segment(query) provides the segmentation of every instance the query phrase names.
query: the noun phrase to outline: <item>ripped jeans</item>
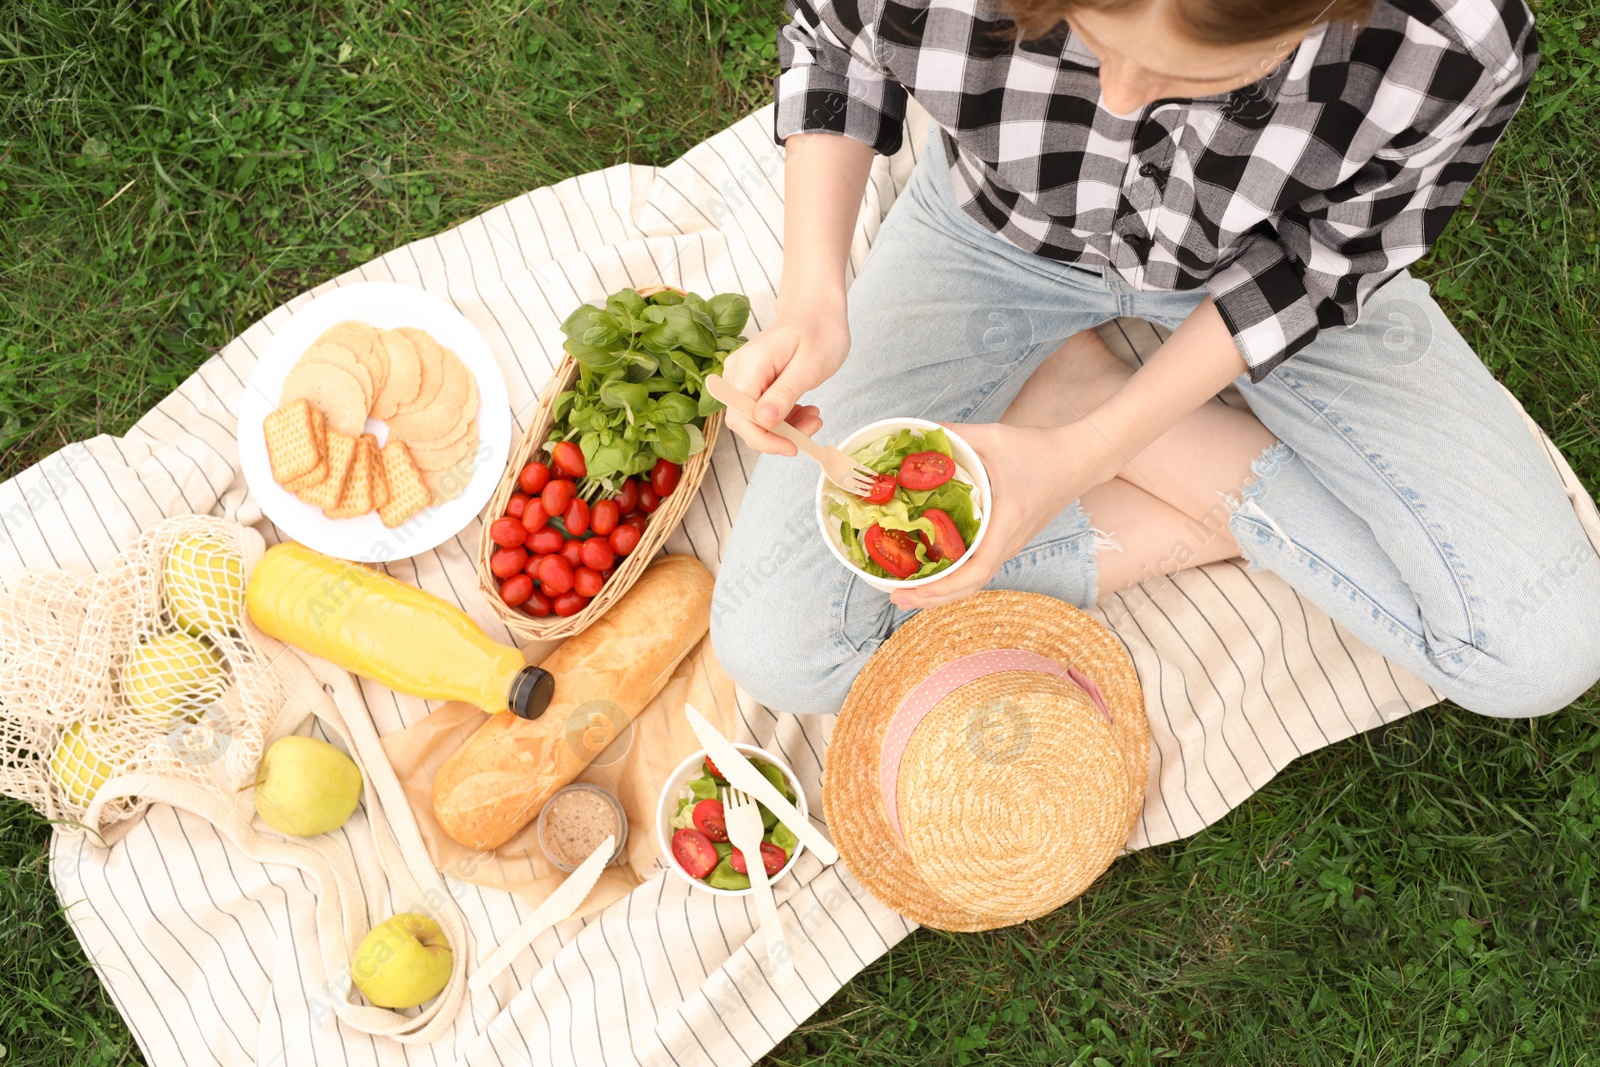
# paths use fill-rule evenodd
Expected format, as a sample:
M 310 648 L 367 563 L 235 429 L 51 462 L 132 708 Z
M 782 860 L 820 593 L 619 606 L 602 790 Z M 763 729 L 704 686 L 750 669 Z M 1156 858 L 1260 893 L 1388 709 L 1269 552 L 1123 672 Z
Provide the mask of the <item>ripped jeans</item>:
M 1254 414 L 1283 442 L 1257 460 L 1254 480 L 1226 521 L 1250 564 L 1275 572 L 1363 641 L 1467 709 L 1501 717 L 1538 715 L 1564 707 L 1600 678 L 1600 565 L 1556 475 L 1505 394 L 1437 307 L 1424 284 L 1402 273 L 1369 297 L 1357 326 L 1326 333 L 1259 384 L 1237 381 Z M 956 208 L 936 137 L 888 216 L 848 300 L 853 352 L 837 375 L 806 397 L 827 418 L 818 440 L 831 444 L 869 420 L 908 415 L 954 422 L 997 422 L 1028 378 L 1065 338 L 1116 317 L 1133 315 L 1175 329 L 1204 297 L 1204 292 L 1138 292 L 1110 271 L 1073 267 L 1020 251 Z M 769 707 L 799 713 L 835 713 L 867 658 L 908 615 L 835 561 L 824 545 L 814 519 L 815 465 L 795 459 L 763 457 L 756 463 L 719 574 L 711 619 L 714 647 L 732 676 Z M 1097 599 L 1096 532 L 1075 502 L 1000 570 L 990 587 L 1045 593 L 1085 608 Z

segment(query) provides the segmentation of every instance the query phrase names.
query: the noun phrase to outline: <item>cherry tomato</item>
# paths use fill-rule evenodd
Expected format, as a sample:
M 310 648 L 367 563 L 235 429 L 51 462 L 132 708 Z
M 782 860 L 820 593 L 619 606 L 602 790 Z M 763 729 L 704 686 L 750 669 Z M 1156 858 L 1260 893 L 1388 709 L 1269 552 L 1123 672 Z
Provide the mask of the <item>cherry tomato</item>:
M 788 861 L 787 853 L 781 848 L 771 843 L 761 842 L 760 853 L 768 877 L 776 876 Z M 749 874 L 745 859 L 740 849 L 734 848 L 729 856 L 730 866 L 738 873 Z
M 609 580 L 615 570 L 615 566 L 609 567 L 600 572 L 602 579 Z
M 616 553 L 605 537 L 596 536 L 582 542 L 581 560 L 584 565 L 598 572 L 604 572 L 614 564 Z
M 520 519 L 507 516 L 496 520 L 490 526 L 490 537 L 492 541 L 503 548 L 512 548 L 521 546 L 525 542 L 528 531 L 523 527 Z
M 620 520 L 620 507 L 615 499 L 603 499 L 594 504 L 590 513 L 590 529 L 596 534 L 603 537 L 609 534 L 616 526 Z
M 520 520 L 525 530 L 531 534 L 547 526 L 549 516 L 537 498 L 529 498 L 529 502 L 524 511 Z
M 870 491 L 861 498 L 869 504 L 881 505 L 889 503 L 893 498 L 897 483 L 895 476 L 890 474 L 878 474 L 873 479 Z
M 639 482 L 633 478 L 628 478 L 624 480 L 622 491 L 614 498 L 618 504 L 619 512 L 625 515 L 637 509 Z
M 658 498 L 665 497 L 671 494 L 679 483 L 681 472 L 680 466 L 663 458 L 658 458 L 649 475 L 650 487 Z
M 603 585 L 604 581 L 599 572 L 586 566 L 579 566 L 574 570 L 573 591 L 586 598 L 591 598 L 599 593 Z
M 532 579 L 525 574 L 519 573 L 507 578 L 500 586 L 500 594 L 504 603 L 512 607 L 517 607 L 527 602 L 534 593 Z
M 539 555 L 547 555 L 559 552 L 565 540 L 560 531 L 552 527 L 546 526 L 533 532 L 526 543 L 530 551 Z
M 544 463 L 537 461 L 531 461 L 524 466 L 518 477 L 518 484 L 521 491 L 531 496 L 539 494 L 550 480 L 550 470 Z
M 590 599 L 573 592 L 569 592 L 555 598 L 553 606 L 556 614 L 562 617 L 568 617 L 582 611 L 588 604 Z
M 507 508 L 505 513 L 506 517 L 521 519 L 524 514 L 526 506 L 531 498 L 528 494 L 519 490 L 513 492 L 508 501 Z
M 524 572 L 530 576 L 537 585 L 539 580 L 538 573 L 538 567 L 540 563 L 547 555 L 535 554 L 530 553 L 528 560 L 524 568 Z
M 568 478 L 575 479 L 584 477 L 587 473 L 586 463 L 581 449 L 577 443 L 570 441 L 563 441 L 556 444 L 553 450 L 552 464 L 556 472 Z
M 582 542 L 577 539 L 567 539 L 563 543 L 558 554 L 567 561 L 569 565 L 575 568 L 582 565 Z
M 952 518 L 943 509 L 929 508 L 923 512 L 923 517 L 932 521 L 934 528 L 934 535 L 931 540 L 926 533 L 920 534 L 920 538 L 927 549 L 928 558 L 933 561 L 939 561 L 947 558 L 953 560 L 961 558 L 967 547 Z
M 522 606 L 522 611 L 534 617 L 547 617 L 552 611 L 552 601 L 540 591 L 534 590 L 527 601 Z
M 558 596 L 569 591 L 572 587 L 573 577 L 573 570 L 570 563 L 559 555 L 549 555 L 541 560 L 538 569 L 538 576 L 542 590 L 548 596 Z
M 567 507 L 563 515 L 563 522 L 569 534 L 575 537 L 581 537 L 590 529 L 591 513 L 589 504 L 580 498 L 574 498 Z
M 916 555 L 915 543 L 904 530 L 885 530 L 880 524 L 874 524 L 865 533 L 864 544 L 869 557 L 893 577 L 902 580 L 908 578 L 920 568 L 921 564 Z
M 908 455 L 902 462 L 897 479 L 899 484 L 909 490 L 926 490 L 935 488 L 950 480 L 955 475 L 955 464 L 952 458 L 938 452 L 926 451 Z
M 528 552 L 523 547 L 501 548 L 491 555 L 490 562 L 490 569 L 496 576 L 503 579 L 508 578 L 524 569 L 528 558 Z
M 660 506 L 660 497 L 650 485 L 642 485 L 639 491 L 639 509 L 646 513 L 653 513 Z
M 729 840 L 727 832 L 724 808 L 721 801 L 714 799 L 705 799 L 698 802 L 692 810 L 692 819 L 696 828 L 714 842 L 725 842 Z
M 563 479 L 553 479 L 545 485 L 541 495 L 543 509 L 549 516 L 554 517 L 563 515 L 575 496 L 576 488 L 572 481 Z
M 721 772 L 710 758 L 706 757 L 703 762 L 706 770 L 716 778 L 724 778 Z
M 672 853 L 681 868 L 693 878 L 702 879 L 709 875 L 719 861 L 718 853 L 710 839 L 698 830 L 684 828 L 675 831 L 671 843 Z
M 631 526 L 642 534 L 644 533 L 647 527 L 649 516 L 637 512 L 624 518 L 618 525 L 624 525 Z
M 626 556 L 636 548 L 642 536 L 637 528 L 629 524 L 623 524 L 614 529 L 607 539 L 609 544 L 617 556 Z

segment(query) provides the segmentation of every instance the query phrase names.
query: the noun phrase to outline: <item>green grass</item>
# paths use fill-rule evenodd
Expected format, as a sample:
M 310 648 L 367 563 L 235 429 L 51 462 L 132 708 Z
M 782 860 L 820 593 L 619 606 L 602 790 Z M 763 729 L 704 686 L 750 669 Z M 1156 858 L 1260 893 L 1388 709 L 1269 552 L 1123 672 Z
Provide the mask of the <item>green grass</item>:
M 0 478 L 73 439 L 123 429 L 239 330 L 292 295 L 401 242 L 441 230 L 526 189 L 621 160 L 660 164 L 767 98 L 778 0 L 505 3 L 495 0 L 293 3 L 284 0 L 78 4 L 10 0 L 0 25 Z M 1124 859 L 1085 897 L 1044 921 L 988 935 L 917 934 L 870 968 L 773 1052 L 769 1064 L 1207 1064 L 1586 1064 L 1600 1044 L 1600 938 L 1593 838 L 1600 827 L 1600 701 L 1594 693 L 1565 713 L 1532 723 L 1491 721 L 1443 708 L 1305 757 L 1224 821 L 1191 839 Z M 1547 0 L 1537 6 L 1546 56 L 1530 102 L 1423 272 L 1482 356 L 1555 437 L 1592 491 L 1600 491 L 1600 201 L 1591 171 L 1600 137 L 1600 49 L 1587 0 Z M 0 1065 L 137 1064 L 137 1051 L 66 927 L 44 870 L 48 827 L 17 804 L 0 805 Z

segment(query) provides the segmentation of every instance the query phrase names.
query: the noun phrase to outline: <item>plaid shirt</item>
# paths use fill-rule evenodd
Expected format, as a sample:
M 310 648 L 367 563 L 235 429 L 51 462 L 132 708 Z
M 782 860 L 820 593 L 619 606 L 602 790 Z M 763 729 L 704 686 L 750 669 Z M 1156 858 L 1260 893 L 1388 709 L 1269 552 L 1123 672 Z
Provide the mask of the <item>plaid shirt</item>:
M 1365 296 L 1425 253 L 1441 232 L 1524 96 L 1538 58 L 1532 16 L 1521 0 L 1378 0 L 1370 25 L 1358 34 L 1344 23 L 1319 26 L 1270 75 L 1243 90 L 1201 98 L 1160 100 L 1131 117 L 1118 117 L 1099 105 L 1098 60 L 1063 23 L 1047 38 L 1020 42 L 994 0 L 790 0 L 792 22 L 780 31 L 775 136 L 833 131 L 889 154 L 899 148 L 907 92 L 926 108 L 943 134 L 956 196 L 969 215 L 1025 251 L 1065 262 L 1109 266 L 1138 290 L 1189 290 L 1204 286 L 1225 320 L 1256 382 L 1327 329 L 1353 325 Z

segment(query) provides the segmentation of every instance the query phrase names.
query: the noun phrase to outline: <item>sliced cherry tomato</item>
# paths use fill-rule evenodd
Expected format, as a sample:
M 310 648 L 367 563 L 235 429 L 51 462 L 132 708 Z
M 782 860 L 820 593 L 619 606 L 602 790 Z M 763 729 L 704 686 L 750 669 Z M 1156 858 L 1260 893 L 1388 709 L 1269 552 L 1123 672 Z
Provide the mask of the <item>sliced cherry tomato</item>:
M 608 538 L 609 544 L 617 556 L 626 556 L 636 548 L 643 534 L 634 525 L 624 523 L 612 531 Z
M 500 586 L 500 594 L 503 600 L 508 606 L 515 607 L 522 605 L 530 599 L 534 592 L 532 579 L 525 574 L 517 573 L 507 578 Z
M 628 478 L 624 480 L 622 491 L 615 497 L 621 514 L 625 515 L 637 509 L 638 499 L 639 482 L 633 478 Z
M 696 828 L 714 842 L 727 842 L 729 838 L 727 833 L 724 808 L 721 801 L 714 799 L 705 799 L 698 802 L 692 810 L 692 819 Z
M 582 542 L 577 539 L 569 538 L 563 542 L 558 554 L 563 558 L 574 568 L 582 565 Z
M 563 522 L 569 534 L 575 537 L 581 537 L 590 529 L 591 513 L 589 504 L 580 498 L 574 498 L 567 507 L 563 515 Z
M 544 463 L 537 461 L 531 461 L 524 466 L 518 477 L 518 484 L 521 491 L 531 496 L 539 494 L 550 480 L 550 470 Z
M 679 465 L 663 458 L 658 458 L 649 475 L 650 486 L 658 498 L 663 498 L 671 494 L 679 484 L 681 473 L 681 469 Z
M 760 846 L 760 852 L 765 870 L 769 877 L 777 875 L 787 862 L 788 857 L 786 851 L 771 843 L 763 842 Z M 748 874 L 747 864 L 741 850 L 734 848 L 729 857 L 730 865 L 737 873 Z
M 870 491 L 861 498 L 869 504 L 881 505 L 889 503 L 893 498 L 897 485 L 896 476 L 889 474 L 879 474 L 874 477 Z
M 926 490 L 935 488 L 950 480 L 955 475 L 955 464 L 952 458 L 939 452 L 927 451 L 910 454 L 902 461 L 897 480 L 900 485 L 909 490 Z
M 904 530 L 885 530 L 880 524 L 873 524 L 865 533 L 864 544 L 869 557 L 895 579 L 907 579 L 920 568 L 921 564 L 916 555 L 916 544 Z
M 586 566 L 579 566 L 574 570 L 573 591 L 586 598 L 591 598 L 598 594 L 604 584 L 604 580 L 598 571 Z
M 604 572 L 614 564 L 616 554 L 605 537 L 596 536 L 582 542 L 581 559 L 584 565 L 598 572 Z
M 955 560 L 961 558 L 967 547 L 953 519 L 943 509 L 929 508 L 923 512 L 923 517 L 931 521 L 934 527 L 934 535 L 931 541 L 926 533 L 920 534 L 920 538 L 927 549 L 928 558 L 933 561 L 948 559 Z
M 522 519 L 526 506 L 531 497 L 520 490 L 513 492 L 509 498 L 505 515 L 511 518 Z
M 549 616 L 553 608 L 552 601 L 540 591 L 534 590 L 527 601 L 522 606 L 522 610 L 531 616 L 540 618 Z
M 590 598 L 580 595 L 575 592 L 569 592 L 555 598 L 553 605 L 555 613 L 559 616 L 566 617 L 579 613 L 588 605 Z
M 551 517 L 562 516 L 576 495 L 576 486 L 572 481 L 563 479 L 553 479 L 544 486 L 541 496 L 543 509 Z
M 586 464 L 583 453 L 578 444 L 572 441 L 557 442 L 553 450 L 552 464 L 555 470 L 567 478 L 576 479 L 584 477 L 587 473 Z
M 565 540 L 561 532 L 553 527 L 545 526 L 534 531 L 526 543 L 530 551 L 539 555 L 547 555 L 559 552 Z
M 671 844 L 673 854 L 680 867 L 693 878 L 704 879 L 717 865 L 719 856 L 711 840 L 698 830 L 685 828 L 675 831 Z
M 520 520 L 525 530 L 531 534 L 547 526 L 549 516 L 539 499 L 539 497 L 530 498 Z
M 528 553 L 522 546 L 512 548 L 501 548 L 490 556 L 490 570 L 499 578 L 506 579 L 523 570 L 527 562 Z
M 616 500 L 610 499 L 604 499 L 595 503 L 591 509 L 589 522 L 590 528 L 595 534 L 603 537 L 609 534 L 616 526 L 620 520 L 620 509 Z
M 706 757 L 703 762 L 706 770 L 716 778 L 725 778 L 710 757 Z
M 641 485 L 639 492 L 639 509 L 646 513 L 653 513 L 660 505 L 660 497 L 650 485 Z
M 490 526 L 490 537 L 492 541 L 503 548 L 510 548 L 519 547 L 525 542 L 528 532 L 523 526 L 520 519 L 507 516 L 496 520 Z
M 570 563 L 560 555 L 550 555 L 541 560 L 538 569 L 538 576 L 542 590 L 548 596 L 558 596 L 567 592 L 572 588 L 573 578 L 573 570 Z

